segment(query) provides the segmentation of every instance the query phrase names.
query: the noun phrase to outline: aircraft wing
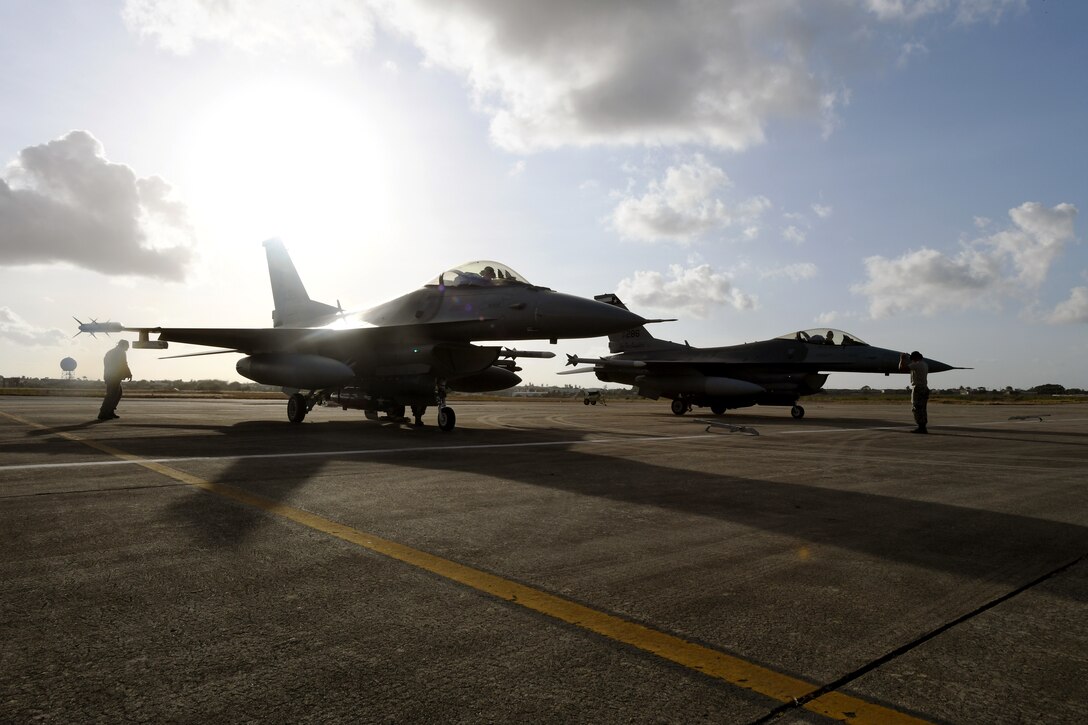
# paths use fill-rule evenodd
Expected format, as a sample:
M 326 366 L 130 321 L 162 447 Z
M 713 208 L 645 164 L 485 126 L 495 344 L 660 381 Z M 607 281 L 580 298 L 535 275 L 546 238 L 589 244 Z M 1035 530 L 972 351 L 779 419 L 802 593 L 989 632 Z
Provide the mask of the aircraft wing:
M 721 374 L 729 370 L 751 370 L 766 367 L 778 368 L 782 366 L 779 361 L 757 362 L 735 362 L 713 359 L 642 359 L 632 360 L 619 357 L 607 358 L 584 358 L 567 354 L 567 365 L 585 364 L 595 366 L 591 368 L 583 368 L 561 372 L 558 374 L 571 374 L 605 370 L 631 372 L 639 371 L 644 373 L 659 372 L 674 373 L 681 370 L 697 371 L 706 374 Z
M 79 324 L 79 332 L 96 333 L 113 333 L 132 332 L 140 334 L 140 342 L 134 343 L 134 347 L 166 348 L 165 342 L 222 348 L 226 351 L 232 350 L 249 355 L 263 353 L 319 349 L 335 352 L 342 350 L 350 357 L 350 351 L 377 346 L 441 340 L 443 332 L 448 332 L 462 323 L 448 322 L 437 325 L 418 324 L 346 329 L 312 328 L 191 328 L 157 327 L 128 327 L 116 322 L 92 322 Z M 148 340 L 151 334 L 158 334 L 158 340 Z

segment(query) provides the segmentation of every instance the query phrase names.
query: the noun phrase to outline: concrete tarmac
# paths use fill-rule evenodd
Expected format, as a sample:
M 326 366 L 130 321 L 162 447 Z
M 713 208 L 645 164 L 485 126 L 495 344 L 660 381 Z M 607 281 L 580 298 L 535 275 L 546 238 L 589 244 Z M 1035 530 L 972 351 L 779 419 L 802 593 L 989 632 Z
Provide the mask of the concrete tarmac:
M 119 420 L 98 423 L 96 399 L 3 397 L 0 411 L 0 722 L 250 722 L 825 722 L 1080 723 L 1088 709 L 1088 405 L 930 405 L 931 436 L 912 435 L 909 405 L 830 404 L 809 399 L 800 422 L 778 407 L 674 417 L 662 401 L 585 406 L 579 401 L 457 402 L 458 429 L 442 433 L 429 410 L 426 427 L 363 420 L 360 412 L 318 407 L 301 425 L 290 425 L 282 401 L 122 400 Z M 743 426 L 759 435 L 696 423 L 695 417 Z

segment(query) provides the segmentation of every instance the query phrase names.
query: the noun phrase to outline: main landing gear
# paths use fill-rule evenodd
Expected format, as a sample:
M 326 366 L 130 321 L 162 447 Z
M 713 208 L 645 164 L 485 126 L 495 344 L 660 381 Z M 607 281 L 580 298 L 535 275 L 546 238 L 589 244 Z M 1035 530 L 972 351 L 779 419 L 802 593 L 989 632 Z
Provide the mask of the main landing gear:
M 671 401 L 670 407 L 671 411 L 674 415 L 681 416 L 690 411 L 692 407 L 689 401 L 682 398 L 677 398 Z M 722 415 L 727 411 L 727 406 L 722 403 L 715 402 L 710 405 L 710 409 L 714 415 Z M 805 411 L 801 405 L 794 404 L 791 409 L 791 414 L 794 419 L 800 419 L 804 417 Z
M 312 408 L 316 400 L 316 395 L 305 396 L 300 393 L 296 392 L 289 397 L 288 401 L 287 412 L 289 421 L 293 424 L 298 424 L 302 422 L 307 414 Z
M 362 409 L 368 420 L 383 420 L 389 422 L 406 422 L 405 416 L 406 408 L 394 400 L 379 400 L 355 393 L 347 397 L 345 393 L 326 390 L 319 390 L 306 394 L 295 392 L 289 396 L 287 404 L 287 417 L 291 424 L 301 424 L 313 407 L 335 395 L 335 399 L 346 411 L 349 407 Z M 456 424 L 456 415 L 453 409 L 446 405 L 446 386 L 440 383 L 436 390 L 436 399 L 438 410 L 437 422 L 439 429 L 445 432 L 452 431 Z M 423 417 L 429 406 L 416 404 L 411 406 L 411 412 L 414 418 L 414 425 L 420 427 L 424 425 Z
M 414 418 L 414 425 L 421 428 L 424 424 L 422 418 L 426 411 L 426 406 L 414 405 L 411 408 L 412 414 Z

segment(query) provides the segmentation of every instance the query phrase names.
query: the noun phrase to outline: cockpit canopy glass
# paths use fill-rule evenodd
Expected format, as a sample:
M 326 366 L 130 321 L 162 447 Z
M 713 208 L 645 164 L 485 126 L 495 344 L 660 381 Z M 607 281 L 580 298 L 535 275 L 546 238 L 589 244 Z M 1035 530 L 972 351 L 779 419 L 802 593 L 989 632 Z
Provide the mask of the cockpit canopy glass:
M 832 328 L 816 328 L 783 335 L 776 339 L 785 339 L 801 341 L 811 344 L 834 345 L 846 346 L 851 345 L 867 346 L 868 344 L 859 338 L 844 331 Z
M 464 263 L 448 270 L 429 282 L 428 286 L 462 287 L 471 286 L 481 287 L 490 286 L 529 285 L 530 283 L 519 273 L 507 266 L 490 260 L 477 260 Z

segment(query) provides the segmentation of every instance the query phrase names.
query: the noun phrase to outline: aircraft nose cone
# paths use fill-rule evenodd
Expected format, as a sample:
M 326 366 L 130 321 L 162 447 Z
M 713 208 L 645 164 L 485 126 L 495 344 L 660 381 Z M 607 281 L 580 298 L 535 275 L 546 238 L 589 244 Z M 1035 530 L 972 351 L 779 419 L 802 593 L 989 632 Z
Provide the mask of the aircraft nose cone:
M 935 373 L 944 372 L 949 370 L 956 369 L 955 367 L 942 362 L 930 359 L 925 359 L 930 373 Z
M 646 320 L 640 316 L 629 311 L 609 304 L 562 293 L 550 293 L 547 297 L 541 300 L 537 307 L 536 318 L 537 328 L 550 337 L 561 338 L 579 338 L 603 336 L 638 327 L 645 324 Z

